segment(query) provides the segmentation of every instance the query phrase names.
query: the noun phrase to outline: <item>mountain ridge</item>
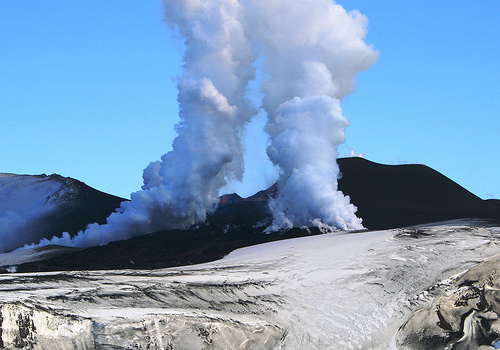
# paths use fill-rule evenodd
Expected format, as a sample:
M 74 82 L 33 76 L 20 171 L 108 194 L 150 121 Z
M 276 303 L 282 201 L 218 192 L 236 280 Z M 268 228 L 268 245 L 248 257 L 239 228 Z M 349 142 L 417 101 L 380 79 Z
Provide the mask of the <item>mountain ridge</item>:
M 278 184 L 247 198 L 243 198 L 235 194 L 221 196 L 221 203 L 215 212 L 208 216 L 207 220 L 187 230 L 166 230 L 132 238 L 128 240 L 112 242 L 105 246 L 93 247 L 59 256 L 40 262 L 23 264 L 19 266 L 18 272 L 92 269 L 137 268 L 159 268 L 200 263 L 218 259 L 238 248 L 271 241 L 323 233 L 317 228 L 297 228 L 271 233 L 264 231 L 272 222 L 272 216 L 267 205 L 267 199 L 275 195 Z M 352 203 L 358 207 L 358 215 L 362 217 L 365 227 L 372 230 L 387 229 L 464 218 L 480 218 L 500 221 L 500 209 L 498 202 L 481 199 L 440 173 L 424 165 L 383 165 L 359 158 L 343 158 L 338 160 L 342 175 L 339 181 L 339 189 L 351 197 Z
M 116 210 L 125 199 L 99 191 L 78 180 L 56 174 L 48 175 L 23 175 L 12 174 L 0 177 L 0 239 L 1 247 L 4 252 L 16 249 L 25 244 L 36 243 L 44 238 L 48 238 L 67 232 L 73 235 L 86 228 L 89 223 L 96 222 L 103 224 L 111 213 Z
M 386 165 L 377 163 L 361 158 L 354 157 L 337 159 L 343 176 L 338 180 L 340 190 L 349 195 L 353 204 L 359 208 L 357 213 L 363 220 L 363 224 L 370 229 L 380 229 L 413 225 L 464 218 L 489 218 L 500 220 L 500 213 L 494 201 L 483 200 L 449 178 L 428 166 L 420 164 Z

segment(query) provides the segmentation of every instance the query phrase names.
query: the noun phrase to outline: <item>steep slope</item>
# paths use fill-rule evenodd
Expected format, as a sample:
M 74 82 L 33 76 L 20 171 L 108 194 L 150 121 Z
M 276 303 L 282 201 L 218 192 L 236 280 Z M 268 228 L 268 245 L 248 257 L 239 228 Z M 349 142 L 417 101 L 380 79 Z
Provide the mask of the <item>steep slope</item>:
M 37 242 L 43 238 L 48 238 L 66 232 L 74 234 L 83 229 L 91 222 L 105 223 L 107 217 L 117 208 L 124 199 L 101 192 L 92 188 L 77 180 L 56 175 L 28 175 L 0 174 L 0 251 L 5 252 L 13 250 L 29 243 Z

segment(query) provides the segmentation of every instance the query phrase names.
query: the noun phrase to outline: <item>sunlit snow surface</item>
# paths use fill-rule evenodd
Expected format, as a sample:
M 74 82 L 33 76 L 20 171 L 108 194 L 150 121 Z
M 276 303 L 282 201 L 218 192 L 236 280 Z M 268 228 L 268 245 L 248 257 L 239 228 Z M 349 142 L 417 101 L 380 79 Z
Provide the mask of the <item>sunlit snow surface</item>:
M 429 306 L 437 293 L 470 268 L 500 252 L 499 227 L 492 227 L 476 221 L 456 221 L 435 225 L 415 228 L 314 236 L 280 241 L 237 250 L 222 260 L 206 264 L 150 271 L 142 270 L 10 274 L 0 275 L 0 301 L 2 305 L 2 346 L 38 344 L 39 348 L 81 349 L 96 348 L 234 349 L 383 349 L 396 347 L 393 336 L 415 310 Z

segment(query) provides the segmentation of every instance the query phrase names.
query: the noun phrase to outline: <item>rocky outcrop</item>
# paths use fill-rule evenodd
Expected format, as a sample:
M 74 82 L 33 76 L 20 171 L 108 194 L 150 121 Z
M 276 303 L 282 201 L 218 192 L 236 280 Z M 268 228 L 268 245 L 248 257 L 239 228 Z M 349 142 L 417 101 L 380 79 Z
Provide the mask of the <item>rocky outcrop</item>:
M 495 349 L 500 339 L 500 254 L 468 271 L 434 301 L 431 307 L 419 310 L 412 315 L 408 321 L 402 326 L 397 335 L 396 340 L 399 349 L 413 350 L 418 349 L 451 349 L 455 350 L 476 349 Z

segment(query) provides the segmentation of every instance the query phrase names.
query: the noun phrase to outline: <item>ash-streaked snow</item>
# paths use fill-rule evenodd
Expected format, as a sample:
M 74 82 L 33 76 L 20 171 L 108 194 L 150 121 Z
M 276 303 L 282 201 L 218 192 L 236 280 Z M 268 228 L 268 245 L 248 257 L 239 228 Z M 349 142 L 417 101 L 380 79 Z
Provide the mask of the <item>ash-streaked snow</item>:
M 36 324 L 23 341 L 27 344 L 41 344 L 49 338 L 64 345 L 61 349 L 85 348 L 80 344 L 125 348 L 172 348 L 192 349 L 210 345 L 214 349 L 327 349 L 384 349 L 389 347 L 398 329 L 416 309 L 430 305 L 434 295 L 470 268 L 500 252 L 500 228 L 475 221 L 457 221 L 441 224 L 402 229 L 341 234 L 330 234 L 279 241 L 237 250 L 221 260 L 206 264 L 157 270 L 127 270 L 13 274 L 0 276 L 0 299 L 4 321 L 10 317 L 28 319 L 27 324 Z M 57 316 L 58 322 L 82 322 L 78 333 L 46 332 L 38 336 L 38 329 L 50 329 L 42 324 Z M 5 345 L 16 337 L 14 325 L 8 336 L 1 334 Z M 68 340 L 76 336 L 74 343 Z

